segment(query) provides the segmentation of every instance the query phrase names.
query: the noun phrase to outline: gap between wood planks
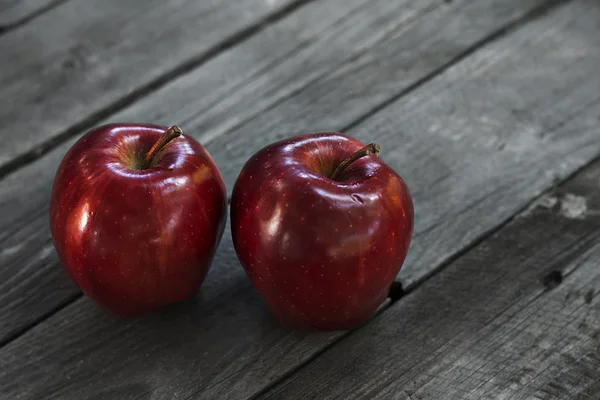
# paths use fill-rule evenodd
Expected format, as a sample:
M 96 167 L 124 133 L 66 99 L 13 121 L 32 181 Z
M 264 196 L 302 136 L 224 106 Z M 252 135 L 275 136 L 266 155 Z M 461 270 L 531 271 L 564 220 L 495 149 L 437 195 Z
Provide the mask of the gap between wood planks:
M 67 298 L 56 306 L 51 309 L 47 312 L 41 315 L 37 318 L 28 324 L 24 325 L 21 329 L 17 330 L 12 334 L 5 337 L 0 343 L 0 348 L 10 343 L 18 338 L 39 324 L 43 322 L 49 318 L 77 300 L 84 295 L 80 292 L 79 292 Z
M 533 19 L 542 16 L 551 10 L 571 0 L 551 0 L 546 3 L 529 11 L 523 16 L 505 25 L 477 42 L 451 60 L 395 95 L 390 99 L 383 102 L 351 122 L 343 130 L 352 128 L 393 102 L 410 93 L 461 61 L 481 47 L 497 40 Z M 143 93 L 138 92 L 135 98 L 127 97 L 126 101 L 115 103 L 110 107 L 110 112 L 105 111 L 107 115 L 97 113 L 85 121 L 86 126 L 90 126 L 138 99 L 157 90 L 164 85 L 171 79 L 183 74 L 201 65 L 213 57 L 242 41 L 246 41 L 245 35 L 251 35 L 257 33 L 267 25 L 275 22 L 305 4 L 314 0 L 301 0 L 292 4 L 228 39 L 203 55 L 202 60 L 192 65 L 187 62 L 185 70 L 173 75 L 147 86 Z M 430 277 L 445 267 L 504 226 L 518 214 L 518 212 L 495 228 L 482 235 L 466 248 L 458 252 L 441 264 L 440 268 L 427 274 L 424 278 L 407 288 L 403 288 L 400 282 L 394 283 L 390 292 L 390 300 L 394 302 L 413 290 Z M 59 305 L 8 337 L 0 343 L 0 348 L 13 341 L 34 327 L 82 297 L 82 293 L 77 293 L 59 304 Z M 17 168 L 33 161 L 85 128 L 78 124 L 71 128 L 58 138 L 52 139 L 44 143 L 52 142 L 51 146 L 47 147 L 40 153 L 34 152 L 28 153 L 32 158 L 24 161 L 8 172 L 0 166 L 0 179 Z M 346 333 L 341 337 L 347 337 Z
M 52 137 L 33 148 L 0 165 L 0 181 L 7 175 L 36 160 L 75 135 L 92 128 L 96 124 L 128 106 L 160 89 L 171 81 L 197 68 L 233 47 L 257 34 L 268 26 L 284 18 L 292 12 L 316 0 L 297 0 L 235 33 L 225 38 L 219 43 L 176 67 L 134 90 L 107 106 L 93 113 L 81 121 L 76 123 L 57 135 Z
M 33 10 L 29 13 L 13 21 L 8 22 L 3 25 L 0 25 L 0 35 L 1 35 L 18 28 L 28 23 L 34 19 L 70 0 L 53 0 L 55 1 L 50 1 L 45 5 Z
M 517 212 L 492 229 L 483 234 L 469 245 L 456 253 L 442 264 L 435 270 L 405 289 L 402 286 L 400 282 L 394 282 L 389 295 L 390 302 L 380 309 L 377 314 L 383 313 L 392 305 L 399 301 L 404 297 L 423 285 L 428 279 L 440 272 L 477 247 L 494 235 L 506 227 L 515 220 L 528 214 L 532 208 L 541 203 L 551 194 L 556 192 L 558 188 L 565 185 L 583 171 L 596 163 L 600 163 L 600 154 L 593 159 L 570 174 L 564 179 L 558 182 L 538 196 L 533 199 L 525 205 Z M 249 400 L 256 400 L 287 379 L 301 369 L 308 365 L 342 341 L 348 337 L 358 332 L 366 326 L 366 324 L 356 329 L 347 332 L 327 345 L 313 356 L 298 365 L 266 386 L 249 398 Z M 553 270 L 542 278 L 542 283 L 549 291 L 558 286 L 567 275 L 563 275 L 559 270 Z

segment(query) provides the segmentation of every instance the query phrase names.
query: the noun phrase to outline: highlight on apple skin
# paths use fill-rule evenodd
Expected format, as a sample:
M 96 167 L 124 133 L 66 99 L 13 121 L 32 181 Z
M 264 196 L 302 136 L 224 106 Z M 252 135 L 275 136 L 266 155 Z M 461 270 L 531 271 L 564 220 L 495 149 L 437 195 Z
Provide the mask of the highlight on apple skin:
M 239 259 L 250 280 L 270 310 L 283 324 L 294 328 L 312 330 L 342 330 L 355 328 L 365 322 L 385 299 L 406 257 L 412 236 L 414 220 L 413 202 L 406 184 L 398 174 L 378 157 L 379 147 L 375 144 L 366 145 L 342 133 L 316 133 L 293 137 L 268 145 L 250 158 L 243 168 L 233 188 L 231 204 L 231 222 L 233 243 Z
M 183 300 L 193 295 L 203 282 L 223 234 L 227 216 L 227 196 L 224 182 L 216 165 L 204 147 L 176 126 L 169 127 L 147 124 L 120 123 L 101 126 L 86 133 L 68 150 L 57 171 L 52 189 L 50 211 L 50 225 L 52 237 L 60 262 L 80 289 L 97 303 L 114 313 L 125 316 L 140 316 L 165 305 Z

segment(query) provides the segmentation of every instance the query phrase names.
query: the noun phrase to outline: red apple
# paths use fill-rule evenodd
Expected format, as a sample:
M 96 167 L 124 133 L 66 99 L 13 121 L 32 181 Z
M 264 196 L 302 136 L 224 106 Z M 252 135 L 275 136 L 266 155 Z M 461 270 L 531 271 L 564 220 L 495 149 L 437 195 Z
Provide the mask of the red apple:
M 110 124 L 93 129 L 80 138 L 67 153 L 59 166 L 52 191 L 50 214 L 52 236 L 60 261 L 71 277 L 85 294 L 110 311 L 123 316 L 142 315 L 156 308 L 187 298 L 196 292 L 205 277 L 222 236 L 227 215 L 227 202 L 225 186 L 219 171 L 206 149 L 176 126 L 169 128 L 145 124 Z
M 293 137 L 267 146 L 254 155 L 244 166 L 234 186 L 231 204 L 231 225 L 235 250 L 249 278 L 275 316 L 287 326 L 302 329 L 327 330 L 351 329 L 363 323 L 386 298 L 407 254 L 413 230 L 413 203 L 406 185 L 399 175 L 378 157 L 379 147 L 374 144 L 367 145 L 340 133 L 319 133 Z

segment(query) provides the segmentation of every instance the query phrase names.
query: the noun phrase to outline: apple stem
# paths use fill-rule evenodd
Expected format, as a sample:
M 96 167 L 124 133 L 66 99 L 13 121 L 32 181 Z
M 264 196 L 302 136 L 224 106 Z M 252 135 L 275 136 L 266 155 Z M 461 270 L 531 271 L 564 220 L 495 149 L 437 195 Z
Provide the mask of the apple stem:
M 152 147 L 146 154 L 143 165 L 142 164 L 142 169 L 147 169 L 151 167 L 156 157 L 160 152 L 163 149 L 174 140 L 183 134 L 183 132 L 181 128 L 175 125 L 173 125 L 165 131 Z
M 361 158 L 369 155 L 373 155 L 378 156 L 380 152 L 380 146 L 375 143 L 371 143 L 357 151 L 340 163 L 334 171 L 330 178 L 333 180 L 338 180 L 348 166 L 350 166 L 352 163 Z

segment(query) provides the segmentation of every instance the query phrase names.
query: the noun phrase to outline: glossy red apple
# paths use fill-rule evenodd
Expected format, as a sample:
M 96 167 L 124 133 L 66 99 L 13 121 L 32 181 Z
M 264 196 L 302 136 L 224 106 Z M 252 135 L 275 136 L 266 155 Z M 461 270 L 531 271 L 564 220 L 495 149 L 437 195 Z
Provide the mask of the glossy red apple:
M 318 133 L 289 138 L 263 148 L 246 163 L 234 186 L 231 204 L 231 223 L 234 246 L 245 271 L 271 311 L 286 325 L 301 329 L 328 330 L 351 329 L 363 323 L 387 297 L 390 288 L 406 257 L 413 230 L 413 203 L 406 185 L 399 175 L 378 157 L 379 148 L 376 144 L 367 145 L 340 133 Z
M 52 238 L 61 263 L 82 291 L 96 302 L 115 313 L 126 316 L 141 315 L 161 306 L 182 300 L 194 294 L 203 281 L 222 236 L 226 220 L 227 204 L 225 185 L 218 169 L 206 149 L 178 128 L 143 124 L 110 124 L 93 129 L 80 138 L 66 154 L 57 171 L 52 192 L 50 216 Z

